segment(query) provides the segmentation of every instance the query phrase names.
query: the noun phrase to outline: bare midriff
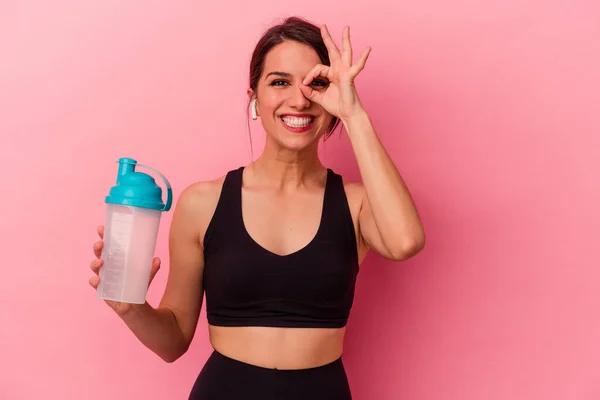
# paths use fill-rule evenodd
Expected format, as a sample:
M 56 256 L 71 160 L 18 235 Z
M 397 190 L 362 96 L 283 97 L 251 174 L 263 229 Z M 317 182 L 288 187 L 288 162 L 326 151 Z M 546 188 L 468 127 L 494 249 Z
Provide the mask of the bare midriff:
M 334 361 L 342 355 L 345 328 L 291 328 L 269 327 L 226 327 L 209 325 L 209 331 L 211 346 L 218 352 L 228 357 L 242 362 L 261 367 L 285 370 L 286 369 L 302 369 L 318 367 Z

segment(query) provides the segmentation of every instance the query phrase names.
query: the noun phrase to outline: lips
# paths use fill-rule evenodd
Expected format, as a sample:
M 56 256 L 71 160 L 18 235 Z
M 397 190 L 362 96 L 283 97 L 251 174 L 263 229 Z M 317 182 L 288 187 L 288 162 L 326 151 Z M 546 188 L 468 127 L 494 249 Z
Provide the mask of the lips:
M 285 114 L 279 117 L 282 122 L 282 125 L 289 131 L 295 133 L 302 133 L 307 131 L 311 129 L 315 121 L 315 117 L 311 115 L 307 114 Z
M 314 120 L 314 116 L 308 115 L 291 115 L 287 114 L 287 115 L 280 116 L 285 125 L 294 128 L 303 128 L 309 126 Z

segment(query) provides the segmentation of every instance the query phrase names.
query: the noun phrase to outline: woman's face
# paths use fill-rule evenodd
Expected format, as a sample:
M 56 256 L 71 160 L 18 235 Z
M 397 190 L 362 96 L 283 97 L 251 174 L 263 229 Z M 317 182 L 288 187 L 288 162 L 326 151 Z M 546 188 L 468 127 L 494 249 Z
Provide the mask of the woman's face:
M 257 113 L 269 138 L 275 141 L 278 145 L 291 150 L 301 150 L 317 142 L 320 137 L 325 133 L 332 119 L 332 115 L 326 112 L 321 106 L 308 100 L 303 94 L 300 88 L 301 82 L 314 66 L 321 63 L 317 53 L 309 46 L 291 41 L 287 41 L 273 48 L 266 57 L 263 72 L 258 84 L 256 93 L 257 103 Z M 317 78 L 309 85 L 316 90 L 325 90 L 329 83 L 323 78 Z

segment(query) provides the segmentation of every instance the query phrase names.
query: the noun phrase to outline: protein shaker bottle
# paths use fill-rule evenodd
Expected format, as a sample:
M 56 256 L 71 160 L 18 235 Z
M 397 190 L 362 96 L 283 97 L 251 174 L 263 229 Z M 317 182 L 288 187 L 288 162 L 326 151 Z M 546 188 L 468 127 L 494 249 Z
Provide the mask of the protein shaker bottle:
M 162 212 L 169 211 L 172 203 L 172 189 L 167 179 L 159 172 L 130 158 L 120 158 L 116 183 L 105 198 L 106 206 L 106 216 L 104 234 L 104 245 L 102 253 L 103 265 L 99 273 L 100 283 L 97 289 L 98 297 L 107 300 L 138 304 L 145 303 L 160 221 Z M 147 168 L 160 176 L 166 188 L 166 200 L 162 203 L 162 189 L 156 183 L 152 176 L 135 170 L 136 166 Z

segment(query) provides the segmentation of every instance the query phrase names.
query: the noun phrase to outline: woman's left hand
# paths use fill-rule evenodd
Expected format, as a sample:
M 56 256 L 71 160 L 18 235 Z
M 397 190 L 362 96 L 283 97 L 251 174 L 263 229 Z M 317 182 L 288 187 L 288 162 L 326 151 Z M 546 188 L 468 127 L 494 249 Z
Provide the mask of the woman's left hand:
M 343 30 L 342 47 L 341 54 L 324 24 L 321 28 L 321 34 L 328 50 L 331 66 L 318 64 L 310 71 L 302 82 L 301 89 L 308 99 L 320 105 L 328 112 L 344 121 L 363 110 L 354 82 L 357 75 L 363 70 L 370 52 L 370 46 L 365 49 L 356 63 L 352 64 L 352 49 L 350 38 L 349 27 L 345 26 Z M 328 81 L 328 86 L 324 89 L 313 89 L 309 84 L 319 77 L 324 78 Z

